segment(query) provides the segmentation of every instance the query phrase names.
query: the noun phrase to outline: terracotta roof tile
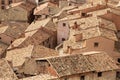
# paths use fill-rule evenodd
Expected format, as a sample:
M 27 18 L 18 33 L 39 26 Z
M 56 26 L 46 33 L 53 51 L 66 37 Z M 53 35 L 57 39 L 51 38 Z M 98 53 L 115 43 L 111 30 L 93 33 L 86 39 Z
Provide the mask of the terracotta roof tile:
M 30 44 L 40 44 L 44 41 L 48 39 L 50 36 L 51 38 L 51 35 L 47 33 L 42 30 L 36 30 L 29 32 L 25 33 L 25 37 L 17 39 L 10 45 L 8 49 L 10 49 L 18 47 L 24 47 L 29 45 Z
M 11 67 L 9 66 L 8 62 L 4 59 L 0 59 L 0 80 L 17 80 L 18 79 L 14 72 L 13 72 Z
M 26 57 L 31 57 L 32 49 L 33 51 L 33 46 L 29 46 L 24 48 L 12 50 L 7 52 L 6 56 L 6 60 L 11 61 L 13 65 L 13 67 L 17 67 L 21 66 L 24 62 Z
M 58 6 L 50 2 L 46 2 L 46 3 L 40 5 L 34 9 L 34 15 L 41 15 L 41 14 L 54 14 L 59 11 L 57 9 L 59 9 Z M 48 8 L 48 10 L 50 10 L 50 12 L 47 11 L 47 12 L 43 10 L 46 10 L 46 8 Z M 57 8 L 57 9 L 56 9 Z M 54 9 L 55 9 L 55 10 Z
M 28 25 L 27 23 L 24 23 L 24 22 L 9 22 L 9 23 L 3 23 L 3 27 L 0 27 L 0 29 L 2 33 L 7 35 L 16 39 L 16 38 L 19 38 L 21 34 L 24 32 Z M 4 24 L 6 24 L 4 25 Z M 5 25 L 6 25 L 6 26 Z
M 29 45 L 28 47 L 20 48 L 21 49 L 16 49 L 8 51 L 7 52 L 6 58 L 7 60 L 12 62 L 13 63 L 13 67 L 21 66 L 24 62 L 26 57 L 32 58 L 30 57 L 35 58 L 42 58 L 52 56 L 56 56 L 59 54 L 54 50 L 38 45 Z
M 56 77 L 46 74 L 42 74 L 35 76 L 26 78 L 18 79 L 21 80 L 49 80 L 57 78 Z
M 98 52 L 100 53 L 96 53 L 88 55 L 76 54 L 77 55 L 62 56 L 58 57 L 50 58 L 47 59 L 53 67 L 57 72 L 59 77 L 70 75 L 84 73 L 91 72 L 93 71 L 98 72 L 107 71 L 114 70 L 118 69 L 118 66 L 116 65 L 114 60 L 105 53 L 103 52 Z
M 7 44 L 0 42 L 0 55 L 1 55 L 7 50 L 8 46 Z
M 52 19 L 48 18 L 43 20 L 32 22 L 25 31 L 25 32 L 30 31 L 36 30 L 41 28 L 42 27 L 46 27 L 46 26 L 51 20 Z

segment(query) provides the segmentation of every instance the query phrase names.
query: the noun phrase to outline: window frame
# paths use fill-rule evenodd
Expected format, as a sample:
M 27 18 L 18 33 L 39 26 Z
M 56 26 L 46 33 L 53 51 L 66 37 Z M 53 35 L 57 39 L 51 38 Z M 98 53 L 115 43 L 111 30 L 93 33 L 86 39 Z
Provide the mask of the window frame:
M 66 27 L 66 23 L 63 23 L 63 27 Z
M 120 58 L 119 58 L 117 60 L 120 64 Z
M 94 47 L 99 47 L 99 42 L 94 42 Z
M 81 77 L 80 75 L 80 80 L 85 80 L 85 76 L 83 74 Z
M 100 77 L 102 77 L 102 72 L 98 72 L 97 76 Z
M 62 41 L 65 41 L 67 39 L 63 38 L 62 37 Z

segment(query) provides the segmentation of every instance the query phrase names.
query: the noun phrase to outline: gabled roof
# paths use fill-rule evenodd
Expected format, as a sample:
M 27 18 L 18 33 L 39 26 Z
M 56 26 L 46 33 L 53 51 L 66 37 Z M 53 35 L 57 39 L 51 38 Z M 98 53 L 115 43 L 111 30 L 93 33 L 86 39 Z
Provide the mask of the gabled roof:
M 100 16 L 101 17 L 104 19 L 111 21 L 113 21 L 115 23 L 117 30 L 120 30 L 120 24 L 119 19 L 120 21 L 120 16 L 111 12 Z M 115 20 L 115 18 L 116 18 L 116 19 Z
M 6 58 L 7 60 L 12 62 L 13 66 L 14 67 L 21 66 L 24 62 L 26 57 L 32 58 L 30 57 L 35 58 L 41 58 L 53 56 L 57 56 L 59 54 L 54 50 L 38 45 L 29 45 L 28 47 L 20 48 L 21 49 L 16 49 L 8 51 L 7 52 Z
M 10 61 L 11 63 L 12 61 L 13 67 L 17 67 L 21 66 L 24 62 L 26 57 L 31 57 L 32 49 L 33 51 L 33 46 L 29 46 L 24 48 L 12 50 L 11 51 L 7 51 L 6 58 L 6 60 Z
M 73 13 L 77 11 L 79 11 L 80 13 L 80 11 L 88 8 L 95 7 L 95 6 L 87 3 L 85 4 L 84 4 L 76 8 L 69 10 L 68 13 Z
M 31 77 L 19 79 L 20 80 L 52 80 L 53 78 L 53 80 L 57 77 L 52 76 L 48 74 L 42 74 L 40 75 L 39 75 Z
M 114 31 L 109 30 L 97 27 L 93 27 L 95 28 L 91 28 L 84 30 L 83 30 L 80 32 L 74 33 L 76 34 L 80 34 L 81 32 L 82 36 L 82 39 L 85 40 L 92 38 L 99 37 L 99 36 L 112 40 L 117 41 L 118 40 L 116 35 Z
M 6 6 L 6 9 L 10 9 L 9 8 L 18 6 L 22 4 L 23 2 L 24 4 L 24 1 L 20 1 L 22 2 L 13 3 L 8 6 Z
M 17 21 L 26 21 L 27 23 L 28 17 L 28 12 L 32 10 L 32 9 L 36 6 L 32 4 L 27 1 L 26 2 L 22 0 L 21 2 L 13 3 L 6 7 L 6 11 L 1 11 L 0 15 L 0 19 L 4 21 L 7 20 L 12 21 L 10 20 Z M 14 13 L 14 14 L 13 15 L 13 13 Z
M 28 25 L 27 23 L 23 22 L 10 22 L 8 23 L 3 23 L 3 27 L 0 27 L 0 29 L 1 33 L 0 31 L 1 35 L 2 33 L 7 35 L 11 37 L 16 39 L 17 38 L 24 32 Z
M 42 27 L 46 27 L 46 25 L 52 20 L 50 18 L 46 18 L 48 19 L 44 19 L 39 21 L 32 22 L 25 31 L 26 32 L 36 30 L 40 29 Z
M 117 31 L 116 26 L 112 21 L 99 17 L 93 16 L 91 17 L 83 18 L 79 19 L 69 20 L 69 23 L 70 27 L 74 26 L 75 21 L 81 30 L 82 30 L 94 27 L 98 26 L 99 27 L 103 28 L 114 31 Z
M 23 3 L 19 6 L 28 11 L 31 11 L 34 7 L 35 9 L 36 5 L 31 3 L 28 1 L 27 1 Z
M 19 6 L 26 10 L 27 11 L 29 11 L 33 9 L 36 5 L 33 4 L 28 1 L 21 1 L 19 2 L 10 4 L 10 5 L 6 7 L 7 9 Z
M 0 59 L 0 80 L 17 80 L 18 79 L 14 72 L 13 73 L 12 69 L 8 63 L 5 59 Z
M 59 20 L 58 22 L 61 21 L 68 21 L 78 19 L 82 17 L 78 14 L 74 14 L 76 15 L 68 15 L 65 17 Z
M 100 53 L 96 53 L 88 55 L 76 54 L 74 55 L 62 56 L 50 58 L 47 59 L 48 61 L 56 71 L 59 77 L 61 77 L 71 75 L 83 73 L 91 72 L 95 71 L 93 72 L 101 72 L 114 70 L 118 69 L 118 67 L 113 59 L 107 55 L 107 54 L 103 52 L 98 52 Z
M 48 39 L 50 36 L 51 38 L 51 34 L 49 34 L 44 31 L 40 29 L 38 30 L 36 30 L 25 33 L 25 36 L 22 38 L 17 39 L 10 45 L 8 49 L 16 48 L 17 47 L 24 47 L 29 45 L 30 44 L 40 44 L 44 41 Z
M 71 10 L 77 8 L 77 6 L 67 6 L 61 9 L 64 11 L 66 11 Z
M 90 3 L 86 3 L 82 5 L 77 7 L 77 8 L 69 10 L 68 13 L 76 13 L 85 12 L 86 13 L 95 11 L 107 8 L 105 5 L 93 5 Z
M 47 12 L 42 10 L 46 9 L 44 8 L 49 8 L 49 10 L 52 6 L 53 8 L 56 7 L 57 9 L 57 5 L 54 4 L 50 2 L 45 2 L 45 3 L 40 5 L 34 9 L 34 15 L 41 15 L 41 13 L 44 14 Z M 49 12 L 48 13 L 49 15 Z
M 9 46 L 7 44 L 0 42 L 0 55 L 1 55 L 6 51 Z
M 109 8 L 105 8 L 105 9 L 94 11 L 88 13 L 88 14 L 92 14 L 94 16 L 98 16 L 103 15 L 108 13 L 108 10 L 110 13 L 111 9 Z
M 113 40 L 117 41 L 118 40 L 114 32 L 115 31 L 109 31 L 111 30 L 108 31 L 107 29 L 97 28 L 94 28 L 86 30 L 83 32 L 83 36 L 85 40 L 86 39 L 94 37 L 100 36 Z M 87 33 L 84 33 L 85 32 Z
M 8 26 L 2 26 L 4 27 L 0 27 L 0 34 L 4 33 L 8 28 Z
M 64 41 L 64 45 L 66 46 L 66 45 L 71 47 L 73 49 L 80 49 L 81 47 L 81 49 L 86 47 L 86 41 L 80 41 L 76 42 L 78 41 L 74 42 L 70 40 L 66 40 L 68 41 Z
M 113 8 L 119 10 L 120 10 L 120 2 L 117 0 L 109 0 L 107 4 L 109 6 L 107 7 Z
M 43 46 L 37 45 L 35 45 L 33 49 L 32 56 L 34 58 L 42 58 L 47 57 L 58 56 L 58 55 L 57 51 L 56 51 L 52 49 L 47 48 Z

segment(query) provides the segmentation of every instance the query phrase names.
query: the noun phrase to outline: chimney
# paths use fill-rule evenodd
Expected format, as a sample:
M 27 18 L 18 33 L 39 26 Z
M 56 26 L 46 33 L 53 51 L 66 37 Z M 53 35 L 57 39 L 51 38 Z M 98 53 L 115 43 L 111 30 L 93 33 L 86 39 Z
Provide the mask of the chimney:
M 67 46 L 68 50 L 68 54 L 72 54 L 72 47 L 71 46 Z
M 107 10 L 107 13 L 110 13 L 110 10 Z
M 77 29 L 78 27 L 78 26 L 77 22 L 74 22 L 74 24 L 73 29 Z

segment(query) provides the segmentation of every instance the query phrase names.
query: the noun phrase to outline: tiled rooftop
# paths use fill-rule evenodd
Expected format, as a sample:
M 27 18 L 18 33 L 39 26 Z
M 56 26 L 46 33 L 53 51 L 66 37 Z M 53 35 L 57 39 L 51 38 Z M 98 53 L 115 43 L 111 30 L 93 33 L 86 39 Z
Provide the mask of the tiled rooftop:
M 30 44 L 39 44 L 48 39 L 51 35 L 47 33 L 42 30 L 36 30 L 29 32 L 25 33 L 25 37 L 17 39 L 10 45 L 8 49 L 10 49 L 18 47 L 24 47 L 29 45 Z
M 40 21 L 38 21 L 32 22 L 25 31 L 26 32 L 36 30 L 40 29 L 41 27 L 45 27 L 48 23 L 49 22 L 52 20 L 49 18 L 48 18 Z
M 8 23 L 2 23 L 3 25 L 3 27 L 0 27 L 0 32 L 1 30 L 0 34 L 1 33 L 5 34 L 16 39 L 17 37 L 18 39 L 23 32 L 24 34 L 25 29 L 27 28 L 28 24 L 24 22 L 10 22 Z M 6 26 L 6 24 L 7 24 L 7 25 Z
M 41 74 L 36 76 L 24 78 L 18 80 L 51 80 L 56 78 L 56 77 L 46 74 Z
M 0 59 L 0 80 L 17 80 L 17 77 L 12 70 L 12 69 L 8 63 L 7 60 L 3 59 Z
M 26 57 L 32 58 L 30 57 L 35 58 L 43 58 L 52 56 L 56 56 L 59 54 L 54 50 L 38 45 L 29 45 L 28 47 L 20 48 L 21 49 L 16 49 L 8 51 L 7 52 L 6 58 L 7 60 L 12 62 L 13 63 L 13 67 L 21 66 L 24 62 Z
M 59 77 L 66 76 L 70 75 L 83 73 L 90 72 L 94 71 L 97 72 L 107 71 L 114 70 L 118 69 L 118 66 L 116 65 L 114 60 L 105 53 L 103 52 L 99 52 L 99 53 L 88 55 L 77 54 L 75 55 L 64 56 L 49 58 L 47 59 L 53 67 L 57 72 Z

